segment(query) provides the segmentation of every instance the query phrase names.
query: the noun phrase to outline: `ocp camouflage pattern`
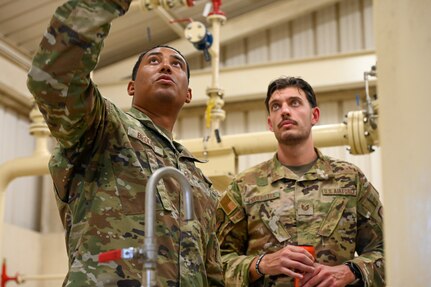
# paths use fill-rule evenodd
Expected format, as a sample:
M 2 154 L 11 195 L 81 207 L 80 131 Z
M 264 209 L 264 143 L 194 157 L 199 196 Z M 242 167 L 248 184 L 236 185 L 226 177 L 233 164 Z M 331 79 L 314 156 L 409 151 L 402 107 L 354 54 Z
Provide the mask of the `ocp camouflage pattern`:
M 144 236 L 145 187 L 149 177 L 156 170 L 165 166 L 175 167 L 185 174 L 193 190 L 195 220 L 185 222 L 181 205 L 182 197 L 179 185 L 173 178 L 159 181 L 156 194 L 156 222 L 155 229 L 158 246 L 157 269 L 158 286 L 223 286 L 222 267 L 216 231 L 215 212 L 219 197 L 211 183 L 195 165 L 196 159 L 182 146 L 173 140 L 169 132 L 158 127 L 144 114 L 135 109 L 125 113 L 103 97 L 90 78 L 90 73 L 95 67 L 105 38 L 108 34 L 111 21 L 126 12 L 131 1 L 89 1 L 70 1 L 58 8 L 34 58 L 28 79 L 28 86 L 58 143 L 50 162 L 50 169 L 55 187 L 59 211 L 66 231 L 66 240 L 69 259 L 69 270 L 63 286 L 141 286 L 142 260 L 121 260 L 105 263 L 98 263 L 98 256 L 101 252 L 130 247 L 142 248 Z
M 253 283 L 249 283 L 249 267 L 254 258 L 263 252 L 272 253 L 288 245 L 313 245 L 316 251 L 316 262 L 332 266 L 351 261 L 358 266 L 364 280 L 364 286 L 385 286 L 384 271 L 382 206 L 377 192 L 358 168 L 352 164 L 322 155 L 317 149 L 318 159 L 309 171 L 300 177 L 281 164 L 275 156 L 271 159 L 247 170 L 238 175 L 223 194 L 217 212 L 218 237 L 220 242 L 226 286 L 293 286 L 293 279 L 287 276 L 265 276 Z M 355 257 L 355 251 L 359 256 Z

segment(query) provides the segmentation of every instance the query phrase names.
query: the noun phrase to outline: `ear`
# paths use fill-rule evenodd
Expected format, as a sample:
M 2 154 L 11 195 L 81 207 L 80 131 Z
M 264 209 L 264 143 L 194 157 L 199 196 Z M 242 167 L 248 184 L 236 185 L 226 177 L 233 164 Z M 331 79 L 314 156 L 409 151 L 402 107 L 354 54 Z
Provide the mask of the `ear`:
M 319 122 L 320 116 L 320 111 L 319 107 L 314 107 L 316 108 L 312 108 L 311 123 L 313 126 Z
M 273 129 L 272 123 L 268 114 L 267 119 L 267 124 L 268 128 L 271 132 L 275 131 Z
M 190 103 L 192 98 L 192 89 L 190 88 L 188 88 L 186 100 L 185 102 L 188 103 Z
M 135 81 L 129 81 L 127 88 L 128 95 L 130 96 L 134 96 L 135 91 L 134 82 Z

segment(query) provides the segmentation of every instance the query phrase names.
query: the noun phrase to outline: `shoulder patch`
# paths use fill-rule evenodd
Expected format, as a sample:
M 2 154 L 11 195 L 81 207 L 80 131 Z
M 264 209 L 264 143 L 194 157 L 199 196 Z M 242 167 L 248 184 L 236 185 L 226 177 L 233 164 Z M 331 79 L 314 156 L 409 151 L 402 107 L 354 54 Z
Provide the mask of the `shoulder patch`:
M 260 177 L 256 179 L 256 182 L 257 186 L 267 186 L 268 184 L 268 178 L 266 177 Z
M 230 194 L 226 194 L 224 195 L 223 195 L 220 201 L 220 205 L 223 210 L 226 214 L 228 216 L 238 207 L 237 203 L 228 195 Z

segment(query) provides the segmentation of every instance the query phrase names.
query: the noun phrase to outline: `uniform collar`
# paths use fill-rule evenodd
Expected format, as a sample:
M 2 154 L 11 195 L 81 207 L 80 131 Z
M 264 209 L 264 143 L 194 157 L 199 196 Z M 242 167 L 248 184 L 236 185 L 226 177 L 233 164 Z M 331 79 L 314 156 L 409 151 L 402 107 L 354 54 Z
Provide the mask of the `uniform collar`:
M 146 127 L 154 131 L 159 134 L 168 141 L 172 148 L 179 153 L 179 157 L 183 157 L 188 158 L 194 161 L 203 162 L 207 162 L 198 159 L 193 156 L 185 147 L 178 142 L 174 140 L 171 132 L 161 127 L 156 125 L 146 114 L 136 108 L 132 107 L 128 114 L 142 123 Z
M 133 117 L 138 120 L 145 126 L 156 131 L 171 141 L 173 137 L 171 132 L 155 124 L 154 123 L 145 113 L 139 110 L 134 107 L 132 107 L 130 111 L 127 113 L 129 114 Z
M 268 177 L 271 183 L 284 179 L 288 179 L 297 181 L 300 180 L 325 180 L 333 176 L 334 173 L 329 162 L 328 158 L 323 155 L 317 148 L 315 148 L 318 158 L 312 167 L 303 176 L 299 177 L 285 166 L 281 164 L 277 157 L 277 153 L 275 153 L 269 166 L 267 171 L 268 173 Z

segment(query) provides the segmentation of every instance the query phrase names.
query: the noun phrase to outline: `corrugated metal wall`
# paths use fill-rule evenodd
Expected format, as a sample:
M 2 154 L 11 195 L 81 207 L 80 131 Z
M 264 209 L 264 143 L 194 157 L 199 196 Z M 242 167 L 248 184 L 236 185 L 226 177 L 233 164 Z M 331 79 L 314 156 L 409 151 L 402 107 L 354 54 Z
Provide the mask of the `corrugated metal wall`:
M 21 177 L 11 182 L 7 189 L 5 203 L 5 222 L 14 225 L 34 230 L 38 230 L 40 226 L 40 196 L 38 180 L 36 177 Z M 34 147 L 34 138 L 29 135 L 29 123 L 27 119 L 21 117 L 15 112 L 5 107 L 0 107 L 0 131 L 1 135 L 0 148 L 0 165 L 9 160 L 12 160 L 18 157 L 24 157 L 29 156 L 33 153 Z

